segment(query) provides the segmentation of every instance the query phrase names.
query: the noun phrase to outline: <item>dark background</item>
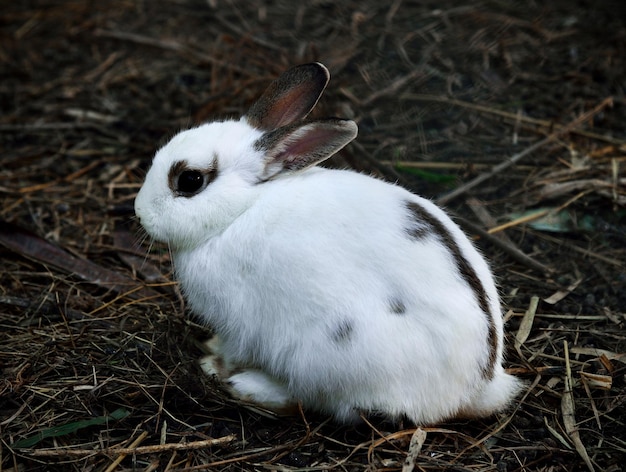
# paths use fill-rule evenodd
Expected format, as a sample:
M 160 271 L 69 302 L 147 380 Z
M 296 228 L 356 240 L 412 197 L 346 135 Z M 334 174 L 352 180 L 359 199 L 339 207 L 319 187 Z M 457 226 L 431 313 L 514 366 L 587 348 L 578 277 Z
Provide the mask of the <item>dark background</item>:
M 626 12 L 622 2 L 552 1 L 419 2 L 329 1 L 57 1 L 3 2 L 0 11 L 0 414 L 1 470 L 105 470 L 120 453 L 89 453 L 109 447 L 163 445 L 163 449 L 125 455 L 115 470 L 261 470 L 275 468 L 314 470 L 401 470 L 414 429 L 410 424 L 390 424 L 378 419 L 357 427 L 342 427 L 308 412 L 296 418 L 272 418 L 233 401 L 199 371 L 196 362 L 209 331 L 185 316 L 184 303 L 171 279 L 168 249 L 155 245 L 149 255 L 132 213 L 132 202 L 155 150 L 177 131 L 208 119 L 240 115 L 273 79 L 291 65 L 317 60 L 330 67 L 332 79 L 315 115 L 350 117 L 359 123 L 360 137 L 327 165 L 352 168 L 398 182 L 427 197 L 443 202 L 473 237 L 493 265 L 505 304 L 509 345 L 507 365 L 530 385 L 511 411 L 483 420 L 433 425 L 415 462 L 417 470 L 577 471 L 584 470 L 622 471 L 626 462 L 625 356 L 626 100 Z M 469 188 L 463 186 L 520 152 L 518 163 Z M 173 443 L 199 444 L 199 440 L 235 435 L 227 444 L 173 451 Z M 18 440 L 45 434 L 33 449 L 17 449 Z M 537 209 L 548 213 L 550 220 L 521 222 Z M 514 221 L 509 228 L 489 235 L 484 231 Z M 106 416 L 119 409 L 128 414 L 121 420 Z M 458 188 L 466 190 L 454 198 L 445 197 Z M 100 417 L 99 424 L 74 423 Z M 531 153 L 530 146 L 551 137 Z

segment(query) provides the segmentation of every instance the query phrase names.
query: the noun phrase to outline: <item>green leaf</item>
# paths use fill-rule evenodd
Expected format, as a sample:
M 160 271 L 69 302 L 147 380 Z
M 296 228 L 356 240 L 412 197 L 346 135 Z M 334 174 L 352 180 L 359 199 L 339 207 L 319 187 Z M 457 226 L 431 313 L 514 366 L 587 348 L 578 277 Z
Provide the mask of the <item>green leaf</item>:
M 558 208 L 553 208 L 545 207 L 521 212 L 511 213 L 508 217 L 512 220 L 528 218 L 530 219 L 527 224 L 532 228 L 541 231 L 559 233 L 588 231 L 595 231 L 597 226 L 596 220 L 590 215 L 577 215 L 576 213 L 566 210 L 558 211 Z M 533 215 L 541 215 L 536 218 Z
M 41 431 L 32 436 L 20 440 L 11 445 L 14 448 L 30 448 L 37 444 L 41 441 L 46 438 L 63 436 L 74 433 L 81 429 L 91 426 L 106 424 L 111 421 L 120 420 L 128 416 L 130 412 L 124 408 L 120 408 L 106 416 L 101 416 L 85 420 L 77 421 L 58 426 L 51 427 Z

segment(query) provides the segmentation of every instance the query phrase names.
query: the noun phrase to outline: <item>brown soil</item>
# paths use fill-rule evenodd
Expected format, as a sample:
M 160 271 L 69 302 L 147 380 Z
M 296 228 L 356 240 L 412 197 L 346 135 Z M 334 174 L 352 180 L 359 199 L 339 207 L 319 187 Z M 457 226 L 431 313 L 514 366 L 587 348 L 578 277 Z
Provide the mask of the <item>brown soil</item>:
M 419 471 L 622 471 L 626 463 L 626 250 L 626 8 L 621 1 L 538 2 L 487 1 L 474 4 L 453 2 L 304 1 L 300 2 L 188 0 L 90 2 L 75 0 L 7 2 L 0 12 L 0 261 L 0 471 L 88 470 L 401 470 L 406 459 Z M 476 239 L 498 276 L 506 311 L 509 348 L 506 366 L 528 381 L 528 388 L 511 411 L 482 420 L 452 422 L 418 430 L 409 424 L 393 424 L 373 418 L 358 427 L 339 426 L 307 411 L 294 418 L 273 418 L 233 401 L 199 371 L 200 344 L 211 332 L 186 315 L 183 301 L 171 278 L 168 250 L 156 245 L 147 257 L 131 207 L 155 150 L 178 130 L 208 119 L 241 114 L 272 79 L 294 64 L 317 60 L 328 66 L 333 78 L 316 114 L 354 118 L 359 123 L 360 137 L 329 164 L 377 174 L 443 203 Z M 531 210 L 544 210 L 551 218 L 549 227 L 529 218 Z

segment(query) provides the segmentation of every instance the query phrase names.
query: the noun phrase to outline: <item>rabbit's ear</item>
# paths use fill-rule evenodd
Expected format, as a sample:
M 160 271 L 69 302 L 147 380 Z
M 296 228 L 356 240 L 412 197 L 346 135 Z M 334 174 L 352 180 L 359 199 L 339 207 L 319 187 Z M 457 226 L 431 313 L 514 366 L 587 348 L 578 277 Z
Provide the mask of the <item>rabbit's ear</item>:
M 295 172 L 317 164 L 327 159 L 337 152 L 356 137 L 358 130 L 356 123 L 350 120 L 336 119 L 327 119 L 288 126 L 265 134 L 255 143 L 255 148 L 263 152 L 265 156 L 265 167 L 260 179 L 266 181 L 283 172 Z
M 264 131 L 271 131 L 293 123 L 306 117 L 316 104 L 328 83 L 330 76 L 326 67 L 319 63 L 311 63 L 297 66 L 286 71 L 272 83 L 259 99 L 252 105 L 246 116 L 248 123 L 255 128 Z

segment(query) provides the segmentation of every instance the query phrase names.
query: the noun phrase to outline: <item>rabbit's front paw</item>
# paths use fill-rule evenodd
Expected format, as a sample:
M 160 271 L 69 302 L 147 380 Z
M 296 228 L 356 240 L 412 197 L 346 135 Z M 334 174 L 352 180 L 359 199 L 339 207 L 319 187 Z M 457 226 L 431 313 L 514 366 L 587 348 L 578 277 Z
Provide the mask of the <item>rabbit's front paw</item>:
M 217 335 L 215 335 L 203 343 L 203 347 L 205 351 L 206 355 L 200 359 L 199 364 L 202 371 L 209 376 L 217 376 L 219 380 L 229 376 L 229 368 L 228 368 L 221 353 L 221 341 Z

